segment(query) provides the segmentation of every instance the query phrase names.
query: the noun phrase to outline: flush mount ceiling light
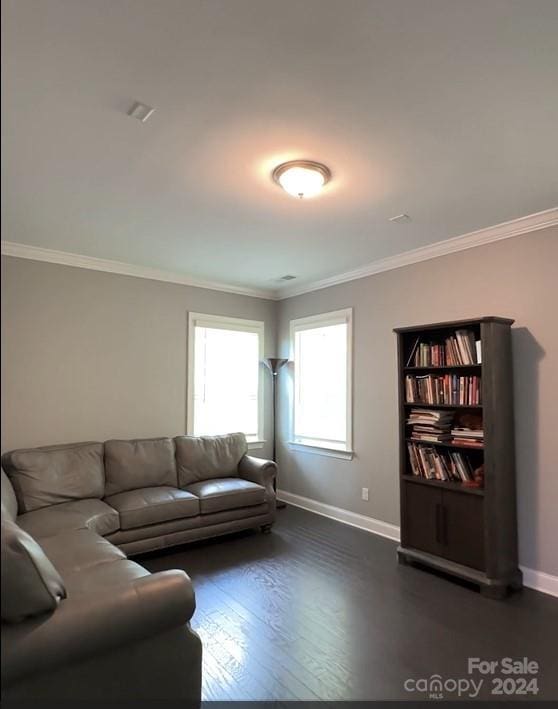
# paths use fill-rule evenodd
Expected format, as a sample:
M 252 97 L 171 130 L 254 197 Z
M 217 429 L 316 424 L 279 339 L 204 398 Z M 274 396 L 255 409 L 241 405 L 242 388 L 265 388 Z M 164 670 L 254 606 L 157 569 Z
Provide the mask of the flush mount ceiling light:
M 331 179 L 331 171 L 324 165 L 316 162 L 304 160 L 296 160 L 283 163 L 275 168 L 272 174 L 274 181 L 282 187 L 288 194 L 302 199 L 314 196 L 318 194 L 326 183 Z

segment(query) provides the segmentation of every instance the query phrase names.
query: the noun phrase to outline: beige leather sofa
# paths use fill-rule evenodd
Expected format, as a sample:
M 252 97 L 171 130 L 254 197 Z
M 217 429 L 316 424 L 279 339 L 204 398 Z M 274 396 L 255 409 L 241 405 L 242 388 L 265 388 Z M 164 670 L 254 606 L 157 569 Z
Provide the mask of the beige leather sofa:
M 253 527 L 269 530 L 275 516 L 274 463 L 247 456 L 246 440 L 241 433 L 214 437 L 187 437 L 82 443 L 14 451 L 2 456 L 2 515 L 2 695 L 4 699 L 154 699 L 177 698 L 199 701 L 201 690 L 201 642 L 189 625 L 195 606 L 193 587 L 185 572 L 177 570 L 152 574 L 126 556 Z

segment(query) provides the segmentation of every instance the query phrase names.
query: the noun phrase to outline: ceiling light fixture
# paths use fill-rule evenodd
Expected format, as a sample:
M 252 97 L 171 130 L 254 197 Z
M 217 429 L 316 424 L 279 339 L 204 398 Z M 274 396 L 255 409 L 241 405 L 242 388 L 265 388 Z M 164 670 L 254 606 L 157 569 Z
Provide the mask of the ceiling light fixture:
M 324 164 L 306 160 L 296 160 L 283 163 L 276 167 L 272 174 L 273 180 L 283 188 L 288 194 L 302 199 L 314 196 L 318 194 L 326 183 L 331 179 L 331 172 Z

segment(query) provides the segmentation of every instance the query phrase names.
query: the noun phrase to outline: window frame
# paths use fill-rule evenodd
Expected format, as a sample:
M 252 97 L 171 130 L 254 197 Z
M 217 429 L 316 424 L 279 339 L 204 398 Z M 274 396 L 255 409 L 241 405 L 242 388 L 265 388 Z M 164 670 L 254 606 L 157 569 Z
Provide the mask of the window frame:
M 292 450 L 351 460 L 354 456 L 353 445 L 352 403 L 353 393 L 353 308 L 347 308 L 290 320 L 290 358 L 294 363 L 292 383 L 293 388 L 289 448 Z M 295 436 L 296 426 L 297 367 L 296 352 L 296 333 L 302 331 L 336 324 L 347 324 L 346 409 L 346 427 L 345 444 L 343 448 L 332 446 L 324 445 L 315 439 L 306 439 Z
M 265 401 L 265 389 L 263 360 L 264 354 L 265 322 L 263 321 L 194 312 L 188 312 L 187 387 L 187 402 L 186 425 L 187 435 L 194 436 L 195 386 L 195 327 L 202 327 L 256 333 L 258 337 L 258 385 L 257 404 L 258 408 L 257 433 L 257 440 L 247 440 L 249 450 L 261 449 L 266 442 L 264 435 L 265 415 L 264 411 Z

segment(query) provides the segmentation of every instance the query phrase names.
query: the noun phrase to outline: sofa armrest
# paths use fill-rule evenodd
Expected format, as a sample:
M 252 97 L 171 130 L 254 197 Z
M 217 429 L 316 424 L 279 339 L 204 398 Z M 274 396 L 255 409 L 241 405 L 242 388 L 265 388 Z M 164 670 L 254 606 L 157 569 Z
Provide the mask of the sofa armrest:
M 53 613 L 15 624 L 2 624 L 2 681 L 7 684 L 27 675 L 49 670 L 70 662 L 96 656 L 116 647 L 139 641 L 178 626 L 186 625 L 195 610 L 194 592 L 189 577 L 181 570 L 168 570 L 137 579 L 127 585 L 100 593 L 71 596 L 64 600 Z
M 277 466 L 275 462 L 254 457 L 248 455 L 244 455 L 239 464 L 238 469 L 239 476 L 249 481 L 256 483 L 265 487 L 267 491 L 275 495 L 274 486 L 274 482 L 277 472 Z

